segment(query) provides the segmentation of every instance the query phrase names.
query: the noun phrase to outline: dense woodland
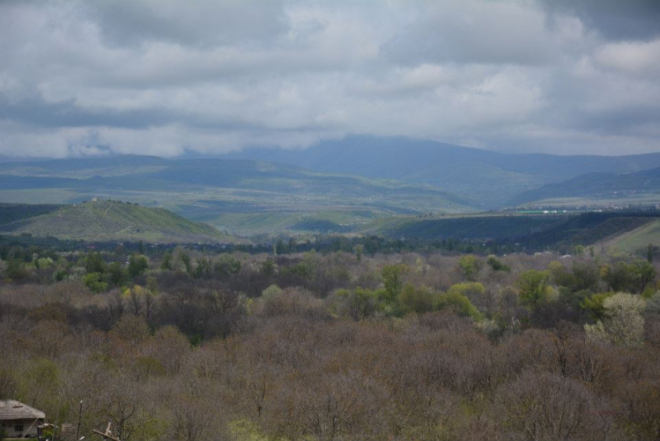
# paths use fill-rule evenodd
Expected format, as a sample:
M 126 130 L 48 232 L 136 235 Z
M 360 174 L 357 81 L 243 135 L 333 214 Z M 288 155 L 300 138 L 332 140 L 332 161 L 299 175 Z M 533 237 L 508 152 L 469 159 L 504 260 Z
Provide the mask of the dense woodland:
M 276 253 L 225 253 L 180 247 L 156 252 L 149 247 L 62 251 L 15 246 L 0 249 L 0 398 L 13 398 L 40 409 L 59 426 L 59 439 L 75 439 L 79 402 L 83 400 L 81 436 L 111 423 L 123 441 L 176 440 L 603 440 L 660 440 L 660 287 L 652 248 L 647 258 L 599 256 L 579 247 L 572 257 L 546 253 L 495 256 L 438 252 L 367 253 L 361 243 L 350 250 L 297 252 L 293 241 L 283 256 Z

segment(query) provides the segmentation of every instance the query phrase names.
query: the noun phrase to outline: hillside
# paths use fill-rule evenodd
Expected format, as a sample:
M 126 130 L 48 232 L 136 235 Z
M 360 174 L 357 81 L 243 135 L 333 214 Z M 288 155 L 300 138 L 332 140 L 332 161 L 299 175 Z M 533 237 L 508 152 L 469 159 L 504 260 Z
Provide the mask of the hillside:
M 656 247 L 660 246 L 660 220 L 656 220 L 648 222 L 633 230 L 616 235 L 603 242 L 603 248 L 614 254 L 622 253 L 627 254 L 638 254 L 645 253 L 649 245 Z
M 637 172 L 620 174 L 608 173 L 590 173 L 559 183 L 549 184 L 535 190 L 523 193 L 512 200 L 511 205 L 549 204 L 556 203 L 562 199 L 566 200 L 571 198 L 584 201 L 583 203 L 596 203 L 600 201 L 611 201 L 611 203 L 633 203 L 639 200 L 648 203 L 652 200 L 660 203 L 660 167 Z
M 47 206 L 40 210 L 39 206 L 21 206 L 0 204 L 0 218 L 4 220 L 0 226 L 0 231 L 15 234 L 30 234 L 36 236 L 50 236 L 62 239 L 70 239 L 92 241 L 112 241 L 116 240 L 156 242 L 160 243 L 181 242 L 232 242 L 232 238 L 219 232 L 210 226 L 189 221 L 164 209 L 143 207 L 127 203 L 108 201 L 98 201 L 54 208 Z M 25 214 L 12 220 L 4 211 L 18 211 Z
M 50 204 L 41 204 L 37 205 L 25 204 L 12 204 L 0 203 L 0 227 L 11 224 L 16 225 L 29 219 L 38 216 L 47 214 L 58 210 L 62 208 L 62 205 Z
M 625 173 L 660 167 L 660 154 L 653 154 L 617 157 L 591 156 L 562 156 L 542 154 L 506 154 L 478 149 L 462 147 L 432 141 L 403 138 L 382 138 L 353 136 L 342 140 L 323 142 L 304 150 L 254 149 L 228 155 L 229 157 L 278 162 L 304 167 L 318 172 L 352 174 L 381 179 L 393 179 L 416 184 L 427 184 L 439 187 L 458 196 L 482 209 L 498 208 L 509 204 L 511 200 L 521 193 L 533 190 L 547 184 L 559 182 L 589 173 Z
M 248 160 L 228 159 L 181 159 L 171 160 L 140 156 L 121 156 L 117 157 L 45 161 L 16 162 L 0 164 L 0 202 L 27 203 L 77 203 L 95 197 L 137 202 L 145 206 L 165 208 L 192 220 L 204 222 L 240 234 L 280 231 L 288 229 L 299 231 L 319 231 L 318 226 L 337 225 L 336 231 L 348 225 L 362 224 L 379 217 L 397 214 L 444 213 L 462 213 L 475 210 L 460 198 L 431 185 L 412 184 L 395 181 L 314 172 L 295 166 Z
M 388 220 L 378 220 L 360 230 L 366 234 L 375 234 L 393 237 L 428 239 L 445 239 L 452 238 L 457 239 L 480 240 L 492 239 L 499 240 L 528 235 L 552 227 L 558 223 L 562 218 L 557 216 L 528 216 L 506 215 L 476 215 L 454 217 L 425 219 L 404 217 Z
M 556 249 L 569 250 L 575 245 L 593 245 L 629 234 L 634 231 L 646 232 L 645 227 L 649 225 L 657 225 L 660 221 L 660 212 L 612 212 L 554 215 L 500 215 L 502 214 L 460 216 L 441 218 L 423 219 L 406 217 L 372 222 L 360 231 L 366 234 L 376 234 L 396 238 L 441 239 L 494 240 L 500 243 L 518 243 L 530 251 L 535 250 Z M 646 236 L 634 242 L 648 245 L 649 241 L 660 244 L 660 225 L 658 225 L 658 239 L 653 239 Z M 627 247 L 626 250 L 635 248 Z

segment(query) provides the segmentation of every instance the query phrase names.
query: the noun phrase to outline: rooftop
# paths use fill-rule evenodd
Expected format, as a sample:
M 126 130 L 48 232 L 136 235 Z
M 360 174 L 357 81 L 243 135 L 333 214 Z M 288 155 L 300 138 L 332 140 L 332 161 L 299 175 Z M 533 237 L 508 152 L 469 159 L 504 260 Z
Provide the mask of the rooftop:
M 34 419 L 45 419 L 45 413 L 17 401 L 13 400 L 0 400 L 0 421 L 5 420 Z

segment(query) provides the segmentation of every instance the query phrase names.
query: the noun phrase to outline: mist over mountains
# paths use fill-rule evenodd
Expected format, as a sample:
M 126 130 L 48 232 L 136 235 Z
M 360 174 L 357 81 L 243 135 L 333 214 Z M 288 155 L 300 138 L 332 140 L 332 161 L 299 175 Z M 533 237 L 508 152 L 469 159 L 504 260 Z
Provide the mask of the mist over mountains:
M 565 156 L 542 154 L 509 154 L 445 144 L 432 141 L 403 138 L 384 138 L 353 136 L 340 141 L 324 142 L 304 150 L 262 149 L 249 149 L 242 152 L 225 155 L 230 158 L 256 159 L 299 166 L 320 172 L 360 175 L 372 178 L 393 179 L 411 183 L 432 185 L 454 194 L 481 209 L 492 209 L 535 200 L 516 196 L 550 184 L 572 179 L 590 173 L 607 173 L 618 174 L 635 172 L 660 167 L 660 154 L 652 154 L 621 156 Z M 544 192 L 543 198 L 552 196 L 552 188 Z
M 239 234 L 285 231 L 345 231 L 381 218 L 396 216 L 424 216 L 468 213 L 525 206 L 594 207 L 625 206 L 629 204 L 655 205 L 660 202 L 660 154 L 612 157 L 602 156 L 561 156 L 541 154 L 507 154 L 422 140 L 352 136 L 343 140 L 321 143 L 304 150 L 254 149 L 213 157 L 194 156 L 165 159 L 152 156 L 121 155 L 51 160 L 12 161 L 0 163 L 0 202 L 21 203 L 76 203 L 96 197 L 136 202 L 148 206 L 166 208 L 191 220 L 205 222 L 223 230 Z

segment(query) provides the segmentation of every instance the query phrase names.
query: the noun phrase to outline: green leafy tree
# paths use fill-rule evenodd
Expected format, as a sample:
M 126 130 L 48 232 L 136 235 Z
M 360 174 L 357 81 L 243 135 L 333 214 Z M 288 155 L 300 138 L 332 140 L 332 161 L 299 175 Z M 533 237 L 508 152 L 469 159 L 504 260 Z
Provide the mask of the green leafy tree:
M 336 292 L 333 297 L 338 302 L 337 311 L 339 314 L 348 316 L 354 320 L 357 321 L 373 316 L 379 308 L 378 301 L 378 293 L 372 290 L 357 287 L 353 290 L 341 289 Z
M 604 303 L 607 298 L 611 297 L 615 293 L 609 292 L 607 293 L 597 293 L 587 298 L 582 301 L 581 306 L 589 315 L 592 319 L 597 320 L 602 320 L 605 316 L 605 308 Z
M 550 273 L 547 271 L 529 270 L 522 273 L 517 283 L 519 291 L 519 298 L 523 304 L 530 307 L 534 307 L 546 301 L 551 291 L 551 287 L 549 286 L 550 278 Z
M 172 263 L 173 257 L 171 252 L 167 252 L 163 257 L 162 263 L 161 265 L 161 269 L 166 270 L 171 270 L 172 268 Z
M 89 273 L 84 275 L 82 279 L 83 284 L 91 291 L 97 293 L 103 292 L 107 290 L 108 285 L 104 279 L 104 275 L 100 273 Z
M 498 259 L 494 256 L 492 255 L 487 258 L 487 259 L 486 263 L 495 271 L 501 271 L 509 273 L 511 271 L 510 267 L 503 263 Z
M 215 273 L 221 278 L 228 278 L 233 275 L 238 273 L 240 270 L 242 265 L 240 260 L 230 254 L 223 254 L 218 257 L 215 263 L 214 268 Z
M 417 288 L 410 284 L 406 284 L 401 290 L 397 297 L 397 308 L 399 315 L 404 316 L 409 313 L 416 313 L 420 314 L 432 311 L 434 307 L 434 295 L 432 291 L 424 287 Z
M 363 252 L 364 248 L 363 245 L 359 244 L 355 247 L 356 254 L 356 258 L 358 262 L 361 262 L 362 260 Z
M 441 294 L 438 297 L 436 303 L 436 309 L 449 309 L 461 316 L 469 317 L 476 321 L 480 321 L 483 317 L 478 310 L 467 297 L 456 291 L 448 291 L 447 293 Z
M 619 292 L 632 292 L 637 293 L 642 292 L 649 283 L 655 278 L 656 272 L 654 268 L 648 261 L 641 259 L 637 259 L 631 262 L 620 261 L 612 265 L 604 265 L 601 271 L 602 277 L 612 291 Z
M 85 259 L 85 268 L 87 273 L 101 273 L 101 274 L 105 272 L 107 267 L 106 263 L 102 257 L 100 253 L 96 252 L 90 251 Z
M 128 272 L 130 278 L 134 278 L 139 276 L 143 274 L 148 268 L 148 259 L 143 255 L 134 254 L 129 257 Z
M 478 277 L 479 272 L 483 267 L 483 261 L 475 256 L 473 255 L 466 255 L 459 258 L 458 263 L 458 268 L 460 272 L 466 280 L 471 281 L 476 281 Z
M 24 263 L 17 259 L 13 258 L 7 261 L 7 266 L 5 272 L 6 277 L 12 280 L 18 281 L 23 280 L 28 278 L 30 274 Z
M 276 265 L 272 260 L 268 259 L 261 263 L 261 271 L 265 276 L 269 277 L 274 275 L 276 271 Z
M 125 279 L 125 273 L 122 267 L 120 262 L 114 262 L 109 265 L 108 271 L 109 275 L 109 281 L 111 285 L 116 286 L 121 286 Z
M 409 267 L 404 264 L 399 264 L 397 265 L 391 265 L 383 267 L 381 274 L 384 280 L 385 292 L 385 299 L 388 303 L 393 304 L 401 290 L 402 286 L 401 276 L 409 272 Z
M 211 272 L 211 268 L 212 268 L 210 260 L 204 257 L 197 259 L 196 265 L 195 269 L 193 273 L 194 277 L 199 278 L 208 276 Z
M 179 256 L 181 263 L 183 263 L 185 269 L 188 274 L 192 274 L 193 269 L 192 266 L 192 262 L 190 257 L 187 253 L 183 252 L 181 252 Z

